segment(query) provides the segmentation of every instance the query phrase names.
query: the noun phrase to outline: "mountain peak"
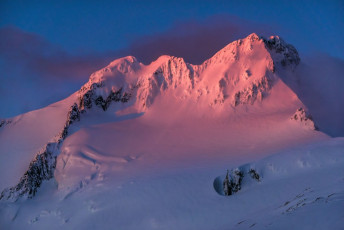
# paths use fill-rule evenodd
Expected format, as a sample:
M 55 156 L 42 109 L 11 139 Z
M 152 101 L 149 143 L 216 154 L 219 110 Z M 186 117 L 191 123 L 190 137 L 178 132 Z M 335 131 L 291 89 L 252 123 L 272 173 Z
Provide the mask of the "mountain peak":
M 136 58 L 133 56 L 127 56 L 125 57 L 119 58 L 111 62 L 108 66 L 109 67 L 111 67 L 123 64 L 124 63 L 131 64 L 136 63 L 138 62 Z
M 201 65 L 192 65 L 185 62 L 183 58 L 166 55 L 163 55 L 148 65 L 141 64 L 134 56 L 128 56 L 115 60 L 104 68 L 92 74 L 89 81 L 83 86 L 79 92 L 80 101 L 92 103 L 92 100 L 107 101 L 111 95 L 118 94 L 137 105 L 140 110 L 151 106 L 157 97 L 169 95 L 179 100 L 192 100 L 193 102 L 202 101 L 202 104 L 212 106 L 225 104 L 230 107 L 235 107 L 241 104 L 253 104 L 257 101 L 261 101 L 267 96 L 278 78 L 277 69 L 289 69 L 284 67 L 297 65 L 300 61 L 296 49 L 278 36 L 272 36 L 268 39 L 258 36 L 255 32 L 244 38 L 230 43 Z
M 300 58 L 298 53 L 294 46 L 285 42 L 281 37 L 277 36 L 270 36 L 268 40 L 262 36 L 257 35 L 256 33 L 252 33 L 245 38 L 234 41 L 230 43 L 222 49 L 216 53 L 213 57 L 205 62 L 213 62 L 217 59 L 225 60 L 223 59 L 237 60 L 243 55 L 250 55 L 253 51 L 258 52 L 264 53 L 264 51 L 259 51 L 262 47 L 269 52 L 270 55 L 273 60 L 274 64 L 280 64 L 284 67 L 291 66 L 292 70 L 300 62 Z
M 247 39 L 251 41 L 260 40 L 260 37 L 255 33 L 253 33 L 249 35 L 244 39 Z

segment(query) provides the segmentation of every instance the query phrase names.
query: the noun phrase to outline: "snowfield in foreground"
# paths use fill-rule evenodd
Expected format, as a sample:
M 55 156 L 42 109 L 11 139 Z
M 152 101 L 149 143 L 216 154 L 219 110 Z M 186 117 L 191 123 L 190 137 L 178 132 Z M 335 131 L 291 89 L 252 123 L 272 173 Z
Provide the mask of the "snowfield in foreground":
M 106 67 L 92 74 L 88 82 L 77 92 L 66 99 L 41 109 L 17 116 L 0 123 L 0 229 L 223 229 L 341 229 L 344 224 L 344 137 L 332 138 L 321 131 L 304 104 L 286 82 L 297 84 L 298 80 L 294 74 L 300 62 L 296 49 L 276 36 L 266 39 L 251 34 L 246 38 L 233 42 L 200 65 L 186 64 L 182 58 L 163 56 L 148 65 L 144 65 L 131 56 L 115 60 Z
M 236 163 L 223 162 L 219 165 L 202 163 L 195 159 L 194 164 L 183 167 L 160 168 L 159 170 L 138 170 L 134 172 L 124 174 L 118 169 L 111 174 L 93 174 L 81 181 L 72 191 L 62 194 L 56 190 L 57 183 L 52 180 L 45 183 L 40 191 L 40 195 L 31 200 L 14 203 L 2 203 L 0 220 L 4 229 L 58 229 L 62 228 L 73 229 L 185 229 L 247 229 L 251 227 L 255 229 L 341 229 L 343 221 L 344 193 L 344 159 L 343 155 L 344 141 L 342 137 L 280 152 L 261 160 L 250 163 L 248 167 L 253 167 L 261 176 L 260 182 L 248 180 L 243 182 L 241 190 L 232 196 L 221 196 L 214 190 L 213 183 L 214 179 L 226 170 L 240 166 Z

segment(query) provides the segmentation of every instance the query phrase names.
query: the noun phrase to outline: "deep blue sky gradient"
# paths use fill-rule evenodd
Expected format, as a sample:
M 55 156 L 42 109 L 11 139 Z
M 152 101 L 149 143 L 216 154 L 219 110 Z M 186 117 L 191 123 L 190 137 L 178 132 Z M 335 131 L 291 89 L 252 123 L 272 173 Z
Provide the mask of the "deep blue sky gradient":
M 144 36 L 164 33 L 176 24 L 181 24 L 190 20 L 204 22 L 210 17 L 221 14 L 234 16 L 240 19 L 275 27 L 271 33 L 279 35 L 293 44 L 302 52 L 309 52 L 315 50 L 329 54 L 344 59 L 344 1 L 241 1 L 126 1 L 9 1 L 3 0 L 0 4 L 0 27 L 12 25 L 24 31 L 36 34 L 70 52 L 86 53 L 96 51 L 101 52 L 123 49 Z

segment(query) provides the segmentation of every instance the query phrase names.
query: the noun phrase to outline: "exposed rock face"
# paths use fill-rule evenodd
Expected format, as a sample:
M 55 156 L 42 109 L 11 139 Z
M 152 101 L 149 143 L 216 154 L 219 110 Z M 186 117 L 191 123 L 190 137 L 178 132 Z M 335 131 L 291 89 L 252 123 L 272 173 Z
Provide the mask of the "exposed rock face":
M 238 169 L 231 170 L 231 171 L 230 175 L 228 170 L 227 169 L 227 174 L 225 179 L 223 183 L 223 188 L 224 194 L 225 196 L 229 196 L 233 194 L 238 192 L 241 188 L 243 179 L 245 174 L 244 171 L 237 168 Z
M 12 120 L 1 120 L 0 123 L 0 128 L 5 126 L 6 125 L 10 124 L 11 122 L 12 124 Z
M 290 119 L 301 123 L 302 124 L 306 127 L 307 127 L 313 130 L 318 130 L 318 128 L 315 124 L 311 115 L 306 111 L 302 108 L 299 108 Z
M 74 103 L 71 107 L 69 111 L 67 116 L 67 120 L 63 129 L 60 135 L 59 136 L 59 141 L 61 142 L 66 138 L 68 134 L 68 130 L 71 124 L 72 124 L 77 121 L 80 121 L 80 112 L 78 107 L 76 103 Z
M 225 196 L 228 196 L 232 194 L 232 191 L 230 186 L 231 184 L 231 182 L 229 178 L 229 172 L 227 169 L 227 173 L 225 178 L 223 182 L 223 191 Z
M 278 61 L 280 61 L 283 67 L 289 64 L 296 65 L 300 64 L 300 58 L 297 51 L 294 46 L 291 45 L 286 43 L 283 39 L 278 36 L 272 36 L 268 39 L 263 39 L 268 49 L 272 50 L 278 54 L 282 54 L 282 58 Z
M 230 196 L 240 191 L 242 187 L 244 185 L 253 181 L 256 182 L 260 182 L 262 177 L 260 175 L 256 170 L 249 165 L 243 165 L 243 166 L 231 170 L 231 171 L 227 170 L 227 173 L 224 179 L 221 179 L 224 177 L 219 177 L 215 178 L 214 183 L 214 187 L 217 192 L 221 195 L 228 196 Z
M 79 102 L 79 107 L 81 110 L 81 112 L 83 112 L 87 109 L 91 109 L 93 105 L 95 105 L 101 108 L 105 111 L 106 111 L 112 101 L 117 102 L 121 101 L 122 102 L 128 102 L 131 97 L 131 93 L 129 92 L 123 92 L 123 88 L 121 88 L 115 91 L 111 91 L 108 96 L 104 99 L 102 95 L 97 95 L 97 90 L 102 88 L 103 84 L 101 83 L 93 83 L 89 89 L 82 88 L 79 92 L 82 93 L 83 91 L 87 91 L 85 93 L 80 95 Z
M 60 142 L 55 143 L 50 143 L 46 145 L 43 151 L 37 154 L 35 158 L 30 164 L 29 168 L 21 178 L 19 183 L 15 187 L 8 188 L 3 191 L 0 196 L 0 200 L 3 199 L 15 201 L 21 197 L 26 198 L 32 198 L 36 194 L 37 190 L 40 186 L 44 180 L 48 180 L 53 178 L 55 166 L 56 166 L 56 156 L 59 148 Z
M 2 192 L 0 196 L 0 200 L 4 199 L 8 200 L 15 201 L 22 197 L 25 198 L 32 198 L 36 194 L 37 190 L 40 186 L 44 180 L 48 180 L 54 177 L 54 170 L 56 166 L 56 158 L 59 153 L 60 147 L 68 134 L 68 129 L 73 122 L 80 119 L 80 114 L 76 104 L 74 104 L 69 111 L 68 114 L 67 120 L 63 129 L 60 134 L 55 137 L 55 140 L 47 144 L 36 156 L 34 160 L 32 160 L 27 171 L 25 173 L 20 179 L 19 183 L 15 186 L 6 189 Z
M 256 170 L 251 168 L 249 171 L 249 173 L 252 179 L 254 179 L 259 182 L 260 180 L 260 176 Z
M 224 194 L 226 195 L 227 193 L 227 196 L 231 195 L 237 192 L 241 189 L 241 185 L 243 177 L 244 177 L 244 173 L 238 169 L 234 169 L 236 170 L 232 170 L 230 176 L 230 180 L 228 184 L 227 185 L 227 189 L 224 185 L 224 191 L 228 191 Z M 227 171 L 227 175 L 228 177 L 228 173 Z

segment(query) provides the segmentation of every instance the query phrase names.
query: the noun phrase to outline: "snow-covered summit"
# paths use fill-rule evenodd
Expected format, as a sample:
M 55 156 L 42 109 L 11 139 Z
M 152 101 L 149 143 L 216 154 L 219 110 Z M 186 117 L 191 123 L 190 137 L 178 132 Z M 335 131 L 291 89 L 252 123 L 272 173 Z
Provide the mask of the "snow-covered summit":
M 243 104 L 253 104 L 269 95 L 270 90 L 278 79 L 279 69 L 286 71 L 282 68 L 288 65 L 296 66 L 300 60 L 296 49 L 277 36 L 273 36 L 268 40 L 260 37 L 254 33 L 245 38 L 232 42 L 218 52 L 212 57 L 200 65 L 193 65 L 185 62 L 183 58 L 164 55 L 147 65 L 138 62 L 135 57 L 129 56 L 115 60 L 106 67 L 92 74 L 89 80 L 79 91 L 80 100 L 92 91 L 92 99 L 106 101 L 111 94 L 118 93 L 122 95 L 131 95 L 130 99 L 138 110 L 145 109 L 152 105 L 158 96 L 169 95 L 179 100 L 189 100 L 208 106 L 212 106 L 220 104 L 226 107 L 233 107 Z M 276 67 L 277 63 L 281 63 L 281 67 Z

